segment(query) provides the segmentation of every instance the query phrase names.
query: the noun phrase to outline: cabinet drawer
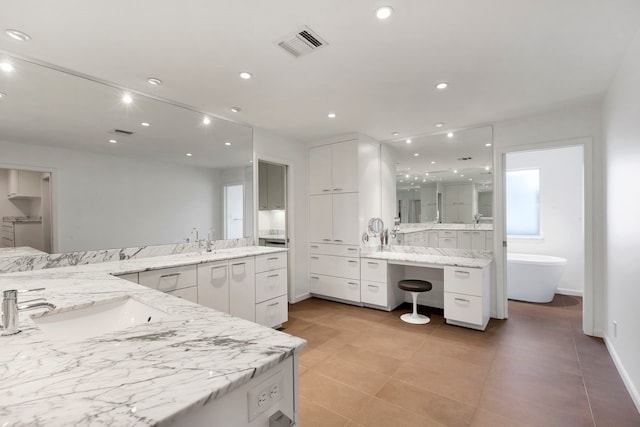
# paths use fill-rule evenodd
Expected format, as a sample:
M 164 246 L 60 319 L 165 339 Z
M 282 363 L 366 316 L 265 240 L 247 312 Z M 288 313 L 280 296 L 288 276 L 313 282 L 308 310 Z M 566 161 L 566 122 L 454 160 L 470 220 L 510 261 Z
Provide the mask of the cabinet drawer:
M 320 254 L 327 255 L 340 256 L 359 257 L 360 250 L 358 246 L 341 245 L 331 244 L 314 243 L 309 245 L 309 254 Z
M 6 247 L 14 247 L 14 240 L 12 236 L 10 237 L 4 234 L 2 236 L 2 245 Z
M 138 284 L 139 282 L 139 273 L 128 273 L 130 274 L 125 274 L 117 275 L 115 276 L 121 279 L 125 280 Z
M 13 233 L 14 231 L 14 224 L 11 222 L 3 222 L 2 225 L 2 231 L 5 232 Z
M 444 316 L 446 319 L 469 323 L 478 325 L 482 325 L 483 321 L 483 304 L 482 297 L 466 295 L 448 292 L 444 292 Z
M 364 281 L 373 281 L 386 283 L 387 279 L 387 261 L 383 260 L 362 258 L 361 261 L 361 279 Z
M 438 230 L 438 234 L 439 238 L 456 238 L 457 236 L 457 231 L 453 230 Z
M 313 273 L 358 280 L 360 279 L 360 258 L 356 258 L 324 255 L 310 255 L 309 260 L 309 271 Z
M 287 269 L 284 268 L 279 270 L 269 271 L 256 274 L 256 304 L 273 298 L 287 295 Z
M 471 295 L 482 296 L 483 282 L 483 276 L 482 269 L 476 268 L 452 267 L 446 266 L 444 269 L 444 288 L 445 292 L 453 292 Z
M 284 295 L 255 305 L 255 315 L 256 323 L 269 327 L 275 327 L 282 324 L 288 320 L 288 306 L 287 297 Z
M 438 240 L 438 247 L 441 248 L 453 248 L 453 249 L 457 248 L 457 239 L 455 238 L 440 237 Z
M 255 271 L 258 273 L 275 270 L 287 267 L 287 252 L 280 252 L 278 253 L 268 254 L 255 257 Z
M 185 266 L 162 269 L 142 272 L 139 273 L 139 284 L 164 292 L 172 291 L 197 285 L 197 280 L 196 265 Z
M 320 295 L 353 302 L 360 302 L 361 298 L 360 293 L 360 281 L 347 279 L 316 274 L 310 274 L 310 290 L 312 294 Z
M 167 292 L 167 293 L 176 297 L 180 298 L 196 303 L 198 302 L 198 295 L 196 285 L 191 287 L 185 288 Z
M 385 283 L 369 281 L 364 281 L 364 279 L 361 283 L 361 302 L 374 305 L 382 306 L 387 307 L 387 284 Z

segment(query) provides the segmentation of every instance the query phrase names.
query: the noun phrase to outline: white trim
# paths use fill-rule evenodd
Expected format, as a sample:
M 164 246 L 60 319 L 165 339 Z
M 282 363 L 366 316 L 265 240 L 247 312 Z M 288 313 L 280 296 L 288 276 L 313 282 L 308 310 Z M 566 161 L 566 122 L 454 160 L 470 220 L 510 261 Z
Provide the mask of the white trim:
M 584 268 L 585 286 L 583 300 L 583 332 L 588 335 L 595 335 L 599 328 L 595 323 L 594 279 L 597 266 L 594 262 L 594 241 L 595 237 L 594 224 L 595 207 L 594 202 L 595 195 L 593 158 L 595 147 L 592 136 L 584 136 L 517 146 L 511 146 L 501 147 L 494 152 L 495 173 L 494 192 L 494 200 L 496 207 L 494 214 L 494 253 L 497 269 L 497 290 L 496 294 L 498 318 L 507 318 L 508 303 L 506 285 L 506 252 L 502 245 L 502 241 L 507 241 L 506 236 L 505 201 L 506 154 L 525 151 L 532 151 L 577 146 L 583 146 L 584 164 L 583 168 L 584 186 Z M 499 317 L 502 312 L 505 317 Z M 500 193 L 502 197 L 495 197 Z M 597 303 L 603 304 L 603 300 Z
M 632 399 L 635 405 L 639 413 L 640 411 L 640 394 L 638 390 L 633 383 L 629 375 L 625 369 L 623 364 L 618 355 L 613 344 L 607 336 L 604 337 L 605 344 L 608 350 L 616 368 L 622 379 L 624 384 Z
M 564 288 L 557 288 L 556 290 L 556 294 L 566 295 L 571 296 L 576 296 L 583 297 L 584 295 L 584 291 L 572 289 Z
M 312 296 L 310 292 L 308 292 L 291 298 L 290 299 L 289 303 L 294 304 L 303 301 L 307 299 L 310 299 Z

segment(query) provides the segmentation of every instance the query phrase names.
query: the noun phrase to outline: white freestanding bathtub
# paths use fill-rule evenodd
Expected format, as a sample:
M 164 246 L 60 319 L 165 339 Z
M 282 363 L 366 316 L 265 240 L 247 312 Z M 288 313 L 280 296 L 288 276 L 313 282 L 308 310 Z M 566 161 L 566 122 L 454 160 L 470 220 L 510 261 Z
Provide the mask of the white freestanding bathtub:
M 553 300 L 560 279 L 564 270 L 567 260 L 563 258 L 551 256 L 530 254 L 507 253 L 507 276 L 508 298 L 523 301 L 542 303 L 546 303 Z

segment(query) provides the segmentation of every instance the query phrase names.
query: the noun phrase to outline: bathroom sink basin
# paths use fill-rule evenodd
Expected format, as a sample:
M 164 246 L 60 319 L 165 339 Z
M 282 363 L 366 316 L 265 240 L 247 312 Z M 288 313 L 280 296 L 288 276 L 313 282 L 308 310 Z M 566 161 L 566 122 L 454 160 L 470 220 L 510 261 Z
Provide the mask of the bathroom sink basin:
M 33 320 L 49 338 L 56 340 L 77 341 L 102 335 L 142 324 L 160 321 L 171 317 L 171 315 L 133 299 L 129 298 L 110 302 L 97 304 L 87 307 L 33 318 Z

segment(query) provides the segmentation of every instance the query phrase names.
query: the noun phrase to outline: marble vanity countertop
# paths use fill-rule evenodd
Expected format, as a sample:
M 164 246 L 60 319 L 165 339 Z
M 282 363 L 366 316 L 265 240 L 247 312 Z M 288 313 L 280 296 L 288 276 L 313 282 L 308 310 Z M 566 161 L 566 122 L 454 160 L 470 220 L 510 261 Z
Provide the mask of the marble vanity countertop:
M 280 240 L 284 241 L 286 239 L 286 235 L 284 234 L 265 234 L 263 235 L 259 235 L 259 239 L 272 240 Z
M 368 251 L 361 253 L 361 258 L 370 258 L 391 261 L 448 266 L 475 268 L 484 268 L 490 265 L 493 261 L 493 254 L 489 251 L 480 251 L 456 249 L 449 249 L 409 246 L 391 246 L 383 251 Z
M 14 217 L 6 216 L 1 219 L 5 222 L 22 223 L 41 223 L 42 219 L 38 217 L 39 218 L 31 217 Z
M 37 255 L 42 255 L 47 253 L 30 247 L 25 246 L 23 247 L 16 247 L 0 248 L 0 259 L 26 256 Z
M 82 340 L 53 341 L 47 337 L 31 318 L 42 314 L 37 310 L 20 313 L 20 334 L 0 337 L 0 420 L 6 425 L 160 425 L 167 425 L 186 413 L 197 410 L 278 364 L 306 346 L 304 340 L 109 275 L 148 269 L 234 258 L 282 251 L 282 249 L 247 247 L 191 256 L 181 255 L 40 270 L 0 275 L 0 290 L 46 288 L 28 294 L 27 299 L 42 297 L 57 306 L 52 314 L 121 299 L 132 298 L 170 314 L 169 318 Z
M 398 233 L 403 234 L 432 230 L 480 231 L 489 231 L 493 230 L 493 224 L 460 224 L 428 223 L 417 223 L 415 224 L 402 224 Z

